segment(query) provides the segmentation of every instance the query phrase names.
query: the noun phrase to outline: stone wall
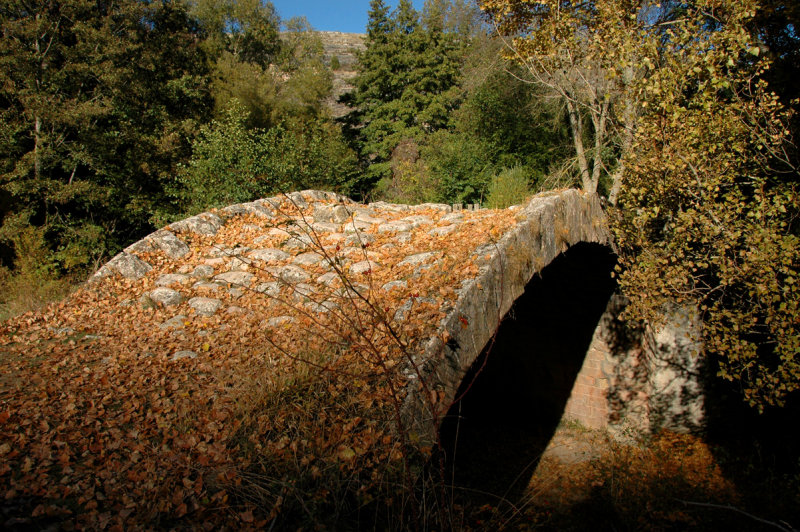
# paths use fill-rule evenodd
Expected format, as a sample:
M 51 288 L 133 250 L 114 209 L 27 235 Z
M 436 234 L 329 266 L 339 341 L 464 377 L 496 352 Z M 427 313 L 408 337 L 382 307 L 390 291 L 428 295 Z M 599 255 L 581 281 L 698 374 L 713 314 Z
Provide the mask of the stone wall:
M 564 418 L 577 420 L 588 427 L 620 433 L 630 429 L 642 432 L 655 432 L 664 428 L 688 433 L 703 428 L 704 410 L 701 381 L 702 377 L 699 319 L 694 311 L 680 307 L 665 309 L 665 322 L 657 327 L 632 328 L 617 318 L 624 307 L 624 299 L 617 295 L 611 301 L 597 329 L 564 411 Z

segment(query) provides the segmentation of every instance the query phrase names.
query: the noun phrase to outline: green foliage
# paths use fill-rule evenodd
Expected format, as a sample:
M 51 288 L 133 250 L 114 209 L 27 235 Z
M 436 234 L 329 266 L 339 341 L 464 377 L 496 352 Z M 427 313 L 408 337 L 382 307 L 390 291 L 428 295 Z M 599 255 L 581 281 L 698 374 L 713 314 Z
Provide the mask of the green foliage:
M 509 167 L 515 165 L 526 165 L 543 174 L 567 160 L 570 155 L 570 139 L 563 113 L 534 86 L 521 80 L 519 70 L 500 62 L 483 74 L 485 78 L 467 91 L 464 102 L 455 115 L 456 129 L 480 140 L 485 150 L 487 159 L 499 167 Z M 464 75 L 482 75 L 474 71 Z M 491 46 L 490 50 L 496 51 L 496 46 Z
M 260 138 L 258 130 L 249 130 L 245 124 L 248 114 L 240 104 L 234 100 L 234 104 L 228 109 L 228 114 L 223 121 L 212 121 L 210 125 L 203 128 L 193 147 L 192 157 L 188 166 L 182 169 L 179 180 L 186 187 L 185 198 L 189 212 L 199 212 L 207 207 L 242 202 L 251 198 L 260 189 L 281 189 L 287 187 L 289 183 L 279 183 L 272 181 L 263 184 L 263 158 L 268 149 L 268 140 Z
M 336 126 L 322 120 L 302 122 L 287 120 L 268 130 L 247 128 L 246 124 L 248 117 L 246 109 L 235 100 L 222 121 L 214 121 L 202 130 L 193 147 L 193 153 L 188 165 L 181 170 L 179 181 L 181 186 L 173 192 L 189 212 L 199 212 L 208 208 L 248 201 L 282 192 L 310 188 L 320 188 L 347 192 L 351 183 L 356 181 L 358 168 L 355 154 L 346 147 Z
M 720 377 L 736 382 L 747 402 L 761 409 L 768 405 L 781 405 L 790 393 L 800 388 L 800 289 L 797 282 L 800 271 L 800 240 L 791 225 L 798 215 L 800 175 L 786 155 L 788 114 L 760 78 L 769 61 L 760 58 L 746 27 L 754 12 L 753 4 L 741 0 L 718 14 L 720 27 L 709 31 L 704 11 L 691 9 L 674 29 L 650 75 L 639 88 L 647 97 L 632 153 L 625 162 L 628 168 L 613 226 L 620 246 L 622 271 L 620 282 L 631 300 L 630 315 L 657 321 L 659 309 L 670 300 L 699 308 L 704 318 L 704 337 L 707 351 L 717 357 Z
M 341 69 L 341 65 L 340 61 L 338 57 L 334 55 L 331 59 L 330 62 L 330 67 L 332 71 L 336 71 Z
M 479 139 L 463 133 L 441 130 L 431 135 L 421 150 L 423 159 L 429 167 L 432 178 L 437 184 L 436 201 L 448 203 L 480 203 L 485 196 L 493 171 L 493 167 L 486 148 Z
M 461 106 L 452 113 L 450 127 L 433 133 L 427 137 L 422 147 L 422 157 L 430 171 L 430 179 L 437 184 L 437 201 L 469 203 L 482 202 L 487 194 L 492 175 L 510 167 L 526 166 L 533 176 L 541 176 L 562 165 L 569 158 L 570 150 L 569 136 L 562 113 L 529 84 L 521 80 L 499 56 L 499 41 L 481 34 L 472 37 L 464 58 L 465 65 L 459 83 Z
M 365 51 L 359 58 L 360 66 L 359 74 L 355 81 L 356 88 L 355 103 L 364 126 L 360 133 L 362 140 L 361 154 L 369 161 L 368 178 L 375 181 L 389 176 L 389 162 L 393 149 L 406 138 L 421 142 L 425 136 L 447 126 L 450 114 L 457 104 L 457 85 L 460 61 L 458 35 L 447 32 L 438 23 L 427 28 L 419 22 L 419 15 L 409 1 L 401 0 L 396 11 L 390 15 L 384 1 L 372 0 Z
M 43 229 L 29 225 L 17 223 L 13 235 L 9 238 L 17 255 L 14 272 L 0 265 L 0 320 L 38 309 L 51 301 L 59 299 L 69 292 L 70 281 L 58 278 L 58 264 L 50 250 Z M 9 226 L 4 225 L 3 229 Z
M 419 145 L 413 140 L 407 139 L 398 144 L 393 151 L 389 166 L 391 170 L 391 179 L 383 179 L 376 188 L 377 193 L 385 200 L 397 203 L 410 204 L 416 204 L 435 201 L 437 196 L 437 184 L 431 179 L 429 169 L 425 162 L 420 157 Z
M 129 0 L 102 5 L 81 0 L 31 6 L 23 2 L 6 2 L 0 10 L 0 66 L 0 184 L 3 200 L 0 238 L 13 252 L 18 263 L 25 253 L 15 247 L 14 235 L 29 225 L 38 229 L 44 246 L 54 254 L 45 261 L 61 273 L 84 270 L 92 266 L 99 254 L 115 249 L 151 228 L 148 221 L 164 198 L 164 184 L 173 177 L 177 162 L 189 152 L 187 138 L 208 109 L 205 56 L 199 48 L 196 26 L 181 3 L 145 3 Z
M 212 57 L 218 57 L 226 52 L 232 55 L 238 62 L 255 64 L 266 70 L 280 51 L 279 29 L 280 20 L 272 3 L 259 0 L 196 0 L 191 3 L 192 14 L 197 17 L 207 36 L 204 46 Z
M 420 16 L 408 2 L 401 2 L 392 14 L 382 0 L 371 2 L 366 51 L 360 57 L 360 71 L 356 80 L 355 121 L 363 126 L 357 131 L 361 154 L 367 165 L 366 180 L 378 183 L 377 192 L 387 200 L 402 201 L 480 202 L 485 198 L 492 174 L 504 168 L 523 164 L 542 174 L 561 163 L 568 153 L 568 135 L 562 114 L 552 104 L 542 103 L 538 95 L 499 59 L 499 42 L 483 33 L 473 5 L 453 0 L 427 0 Z M 400 145 L 410 141 L 419 146 L 420 160 L 398 166 L 396 151 Z
M 487 200 L 488 207 L 494 209 L 501 209 L 520 204 L 524 202 L 530 194 L 530 188 L 528 176 L 530 172 L 526 167 L 517 166 L 509 169 L 504 170 L 495 176 L 493 178 L 489 188 Z
M 248 127 L 270 128 L 288 117 L 310 119 L 315 119 L 323 114 L 323 100 L 329 96 L 332 90 L 332 75 L 323 62 L 323 43 L 304 18 L 293 18 L 286 22 L 286 30 L 281 36 L 276 32 L 279 22 L 270 3 L 255 12 L 246 10 L 241 16 L 249 14 L 257 18 L 254 24 L 242 24 L 236 36 L 230 37 L 222 30 L 234 22 L 239 27 L 238 16 L 223 24 L 214 21 L 211 6 L 219 2 L 212 2 L 198 5 L 195 9 L 206 27 L 216 28 L 216 32 L 223 31 L 222 36 L 212 33 L 206 47 L 212 51 L 214 60 L 211 74 L 215 113 L 218 118 L 224 117 L 234 98 L 246 107 L 249 113 Z M 264 50 L 264 57 L 258 61 L 250 54 L 242 54 L 232 47 L 236 37 L 249 42 L 257 37 L 250 37 L 248 32 L 270 23 L 276 31 L 261 30 L 257 39 L 268 39 L 257 47 Z M 221 46 L 213 44 L 221 38 L 229 45 Z
M 285 81 L 280 87 L 280 101 L 279 108 L 283 117 L 288 116 L 306 119 L 314 119 L 324 115 L 325 109 L 322 101 L 332 94 L 332 72 L 324 65 L 324 49 L 321 39 L 303 17 L 290 19 L 286 24 L 287 30 L 282 37 L 282 51 L 278 66 Z
M 273 72 L 265 70 L 257 64 L 239 62 L 230 52 L 223 52 L 217 59 L 213 69 L 212 86 L 212 92 L 214 99 L 215 115 L 224 116 L 225 111 L 234 99 L 240 102 L 245 106 L 248 112 L 248 126 L 266 128 L 272 126 L 279 118 L 279 81 Z
M 331 92 L 331 75 L 322 62 L 322 43 L 303 19 L 289 20 L 284 38 L 278 36 L 279 19 L 271 4 L 258 1 L 201 0 L 188 6 L 182 2 L 141 2 L 129 0 L 100 5 L 87 0 L 69 0 L 53 4 L 4 3 L 0 10 L 0 196 L 0 249 L 5 263 L 21 273 L 31 246 L 24 246 L 19 236 L 32 227 L 46 256 L 36 253 L 48 277 L 87 271 L 128 243 L 154 229 L 153 224 L 180 217 L 185 207 L 198 209 L 202 204 L 224 202 L 294 186 L 325 186 L 347 192 L 359 182 L 354 155 L 343 143 L 339 129 L 325 120 L 323 101 Z M 246 106 L 237 112 L 247 120 L 233 120 L 225 113 L 234 99 Z M 232 169 L 247 180 L 213 174 L 219 169 Z M 221 120 L 204 129 L 214 110 Z M 201 130 L 204 138 L 192 144 Z

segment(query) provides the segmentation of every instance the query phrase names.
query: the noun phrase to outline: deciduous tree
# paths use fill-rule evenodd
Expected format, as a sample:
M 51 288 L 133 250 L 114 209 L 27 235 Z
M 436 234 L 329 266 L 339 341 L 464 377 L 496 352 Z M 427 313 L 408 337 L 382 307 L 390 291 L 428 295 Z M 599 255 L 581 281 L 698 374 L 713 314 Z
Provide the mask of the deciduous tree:
M 197 31 L 181 3 L 121 1 L 107 4 L 84 0 L 30 2 L 10 1 L 0 6 L 0 184 L 4 197 L 0 238 L 19 253 L 17 237 L 28 227 L 36 227 L 45 247 L 54 251 L 49 260 L 54 270 L 68 271 L 85 267 L 134 236 L 151 228 L 148 220 L 163 197 L 164 180 L 172 178 L 177 160 L 186 153 L 185 134 L 193 130 L 192 120 L 203 117 L 207 104 L 204 58 L 197 45 Z
M 280 20 L 272 2 L 257 0 L 193 0 L 191 10 L 192 14 L 198 18 L 208 37 L 204 44 L 213 58 L 228 52 L 239 62 L 256 64 L 266 69 L 274 61 L 280 50 L 279 28 Z
M 204 127 L 194 144 L 192 158 L 179 174 L 179 185 L 173 192 L 188 212 L 199 212 L 210 208 L 248 201 L 284 192 L 313 188 L 350 192 L 349 187 L 357 178 L 358 167 L 356 155 L 346 146 L 336 125 L 324 119 L 294 119 L 289 116 L 269 129 L 251 128 L 247 126 L 247 109 L 234 99 L 224 118 Z
M 567 106 L 583 188 L 596 193 L 603 173 L 611 176 L 610 199 L 619 206 L 611 211 L 620 257 L 620 284 L 630 301 L 627 317 L 658 323 L 667 307 L 676 303 L 697 307 L 703 320 L 705 347 L 722 377 L 737 384 L 747 402 L 755 406 L 779 405 L 800 386 L 800 290 L 798 286 L 800 259 L 797 219 L 800 212 L 799 173 L 792 159 L 788 123 L 791 114 L 768 88 L 765 74 L 770 66 L 753 25 L 760 8 L 755 0 L 705 1 L 660 5 L 612 0 L 564 4 L 556 1 L 486 0 L 482 3 L 508 37 L 512 55 L 529 69 L 535 81 L 560 95 Z M 590 116 L 591 131 L 584 131 L 581 116 Z
M 703 3 L 687 10 L 678 24 L 672 24 L 662 40 L 660 55 L 649 62 L 649 75 L 638 84 L 643 105 L 632 150 L 626 155 L 626 171 L 613 225 L 621 253 L 621 285 L 631 301 L 629 315 L 657 322 L 664 307 L 675 301 L 697 307 L 703 317 L 705 346 L 723 378 L 735 382 L 747 402 L 759 408 L 782 404 L 788 395 L 800 387 L 800 293 L 800 244 L 796 224 L 800 204 L 798 172 L 788 152 L 788 115 L 762 77 L 770 62 L 760 59 L 759 47 L 747 27 L 757 9 L 756 3 L 744 0 L 721 4 Z
M 532 2 L 521 0 L 481 0 L 480 5 L 489 14 L 499 33 L 508 43 L 507 56 L 526 68 L 530 82 L 561 99 L 568 115 L 578 176 L 583 190 L 593 193 L 601 189 L 601 179 L 606 179 L 610 200 L 615 201 L 624 169 L 617 155 L 630 149 L 637 108 L 632 84 L 642 74 L 644 37 L 652 25 L 656 14 L 641 8 L 646 4 L 636 0 L 602 0 L 587 2 L 563 2 L 559 0 Z

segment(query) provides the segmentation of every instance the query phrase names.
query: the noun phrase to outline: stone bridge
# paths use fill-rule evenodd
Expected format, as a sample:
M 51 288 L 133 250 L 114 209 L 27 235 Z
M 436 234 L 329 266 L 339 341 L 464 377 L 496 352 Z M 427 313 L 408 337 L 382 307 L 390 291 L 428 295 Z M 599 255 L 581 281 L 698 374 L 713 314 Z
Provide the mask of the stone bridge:
M 121 278 L 126 283 L 117 301 L 121 306 L 154 308 L 159 332 L 168 331 L 165 342 L 150 347 L 173 360 L 202 357 L 209 344 L 188 323 L 194 320 L 211 320 L 219 327 L 240 328 L 245 321 L 256 331 L 245 342 L 271 344 L 288 352 L 298 347 L 277 345 L 285 332 L 301 330 L 313 337 L 315 328 L 389 327 L 396 343 L 385 348 L 395 353 L 409 382 L 404 411 L 420 438 L 433 439 L 436 430 L 448 431 L 448 420 L 465 418 L 463 410 L 475 396 L 490 419 L 502 413 L 528 420 L 553 422 L 565 415 L 597 429 L 632 420 L 640 427 L 654 421 L 663 425 L 665 411 L 679 424 L 698 415 L 685 382 L 664 364 L 657 368 L 651 355 L 659 349 L 642 349 L 641 333 L 632 340 L 615 318 L 614 256 L 603 210 L 597 198 L 572 189 L 537 195 L 527 205 L 502 211 L 461 209 L 439 204 L 411 206 L 376 203 L 362 205 L 332 193 L 307 191 L 230 206 L 171 224 L 127 248 L 98 271 L 89 282 L 98 286 Z M 226 335 L 212 342 L 215 349 L 225 348 Z M 656 409 L 654 396 L 670 398 Z M 678 320 L 678 332 L 685 332 L 687 320 Z M 674 344 L 675 332 L 667 332 L 666 344 Z
M 206 475 L 221 486 L 235 481 L 243 446 L 255 445 L 267 455 L 294 461 L 304 446 L 341 464 L 375 452 L 380 464 L 399 451 L 398 437 L 422 444 L 438 441 L 456 483 L 516 500 L 564 417 L 595 428 L 689 426 L 699 420 L 698 388 L 689 376 L 696 358 L 691 313 L 672 311 L 668 327 L 657 331 L 629 330 L 616 319 L 621 303 L 612 274 L 616 263 L 599 200 L 573 189 L 534 196 L 527 205 L 503 210 L 455 209 L 446 205 L 358 204 L 329 192 L 305 191 L 227 207 L 173 223 L 123 250 L 64 301 L 0 324 L 0 478 L 21 492 L 58 499 L 103 485 L 104 497 L 92 502 L 126 509 L 132 492 L 185 513 L 185 493 L 203 493 L 191 470 Z M 5 505 L 24 505 L 39 499 L 17 498 Z M 305 424 L 293 425 L 298 410 Z

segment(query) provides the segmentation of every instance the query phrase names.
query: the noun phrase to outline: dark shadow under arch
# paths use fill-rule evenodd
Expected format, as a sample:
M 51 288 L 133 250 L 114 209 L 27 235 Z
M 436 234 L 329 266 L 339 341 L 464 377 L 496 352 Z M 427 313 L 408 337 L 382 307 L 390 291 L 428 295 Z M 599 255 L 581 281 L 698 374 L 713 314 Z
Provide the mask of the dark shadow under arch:
M 599 321 L 616 287 L 612 274 L 616 259 L 609 248 L 596 244 L 580 243 L 565 251 L 530 281 L 500 325 L 493 345 L 487 346 L 463 378 L 457 397 L 464 397 L 452 406 L 439 430 L 448 478 L 452 479 L 459 493 L 497 504 L 499 496 L 513 504 L 522 496 L 541 455 L 555 431 Z

